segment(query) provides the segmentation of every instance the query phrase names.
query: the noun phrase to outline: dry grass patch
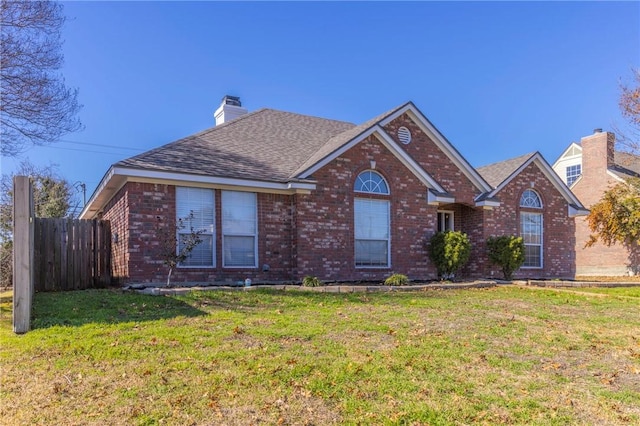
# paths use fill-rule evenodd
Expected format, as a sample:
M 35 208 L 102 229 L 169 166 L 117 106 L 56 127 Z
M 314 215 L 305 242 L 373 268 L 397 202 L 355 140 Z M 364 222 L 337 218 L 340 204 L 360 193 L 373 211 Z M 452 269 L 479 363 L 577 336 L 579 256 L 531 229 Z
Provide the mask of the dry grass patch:
M 492 289 L 355 294 L 259 291 L 243 292 L 199 292 L 179 297 L 159 297 L 103 291 L 35 295 L 34 330 L 20 337 L 11 333 L 9 304 L 3 302 L 0 332 L 0 423 L 13 424 L 340 424 L 628 424 L 640 423 L 640 298 L 600 297 L 541 289 L 500 287 Z

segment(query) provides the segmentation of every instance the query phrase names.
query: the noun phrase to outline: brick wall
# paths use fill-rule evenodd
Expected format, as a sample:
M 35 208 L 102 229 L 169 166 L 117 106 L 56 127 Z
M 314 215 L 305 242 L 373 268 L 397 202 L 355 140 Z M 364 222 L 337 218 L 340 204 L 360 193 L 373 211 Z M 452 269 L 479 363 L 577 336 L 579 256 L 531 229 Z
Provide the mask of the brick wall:
M 427 237 L 435 232 L 436 216 L 436 207 L 427 205 L 426 198 L 426 187 L 374 137 L 366 139 L 315 173 L 313 177 L 318 183 L 316 191 L 309 195 L 296 195 L 295 225 L 297 240 L 297 268 L 295 272 L 299 278 L 305 275 L 313 275 L 325 280 L 382 280 L 394 272 L 404 273 L 413 279 L 431 279 L 436 277 L 436 270 L 428 259 L 425 245 Z M 354 201 L 356 197 L 361 198 L 384 199 L 390 201 L 391 252 L 391 268 L 355 268 L 354 227 Z M 390 197 L 374 194 L 356 194 L 353 189 L 356 178 L 360 172 L 370 169 L 370 160 L 376 160 L 376 171 L 384 177 L 389 185 Z
M 437 210 L 453 210 L 455 217 L 455 228 L 468 234 L 473 243 L 471 260 L 458 276 L 480 277 L 499 274 L 498 269 L 487 264 L 485 240 L 490 235 L 519 234 L 519 195 L 532 184 L 544 200 L 544 270 L 520 270 L 518 276 L 543 277 L 569 277 L 573 275 L 574 241 L 574 223 L 567 216 L 567 203 L 536 166 L 531 165 L 500 192 L 501 207 L 489 211 L 474 207 L 473 199 L 479 191 L 416 125 L 405 115 L 387 125 L 387 130 L 395 137 L 395 129 L 403 125 L 411 130 L 414 140 L 408 145 L 399 144 L 435 179 L 456 198 L 456 204 L 438 207 L 427 205 L 425 186 L 372 135 L 316 172 L 313 177 L 317 182 L 317 189 L 313 193 L 292 195 L 258 194 L 258 267 L 245 269 L 222 268 L 221 191 L 215 190 L 216 231 L 215 238 L 216 268 L 178 268 L 173 275 L 173 282 L 241 281 L 248 277 L 259 282 L 300 280 L 307 274 L 326 280 L 382 280 L 394 272 L 404 273 L 414 280 L 436 279 L 436 269 L 428 258 L 427 242 L 436 231 Z M 129 182 L 123 187 L 105 209 L 104 218 L 111 220 L 113 230 L 119 234 L 119 241 L 114 247 L 114 274 L 130 282 L 161 282 L 166 280 L 167 268 L 158 257 L 159 242 L 156 233 L 157 221 L 175 221 L 175 187 L 171 185 Z M 389 200 L 391 228 L 391 266 L 387 268 L 355 268 L 354 207 L 355 197 Z M 390 195 L 356 194 L 353 189 L 355 180 L 359 173 L 370 168 L 370 160 L 376 160 L 376 171 L 384 177 L 389 185 Z
M 403 115 L 392 121 L 385 126 L 385 131 L 416 161 L 420 164 L 422 168 L 450 193 L 456 197 L 456 203 L 467 204 L 465 205 L 474 206 L 474 198 L 479 195 L 479 191 L 467 178 L 460 170 L 412 120 L 407 114 Z M 411 143 L 404 145 L 398 140 L 397 130 L 403 126 L 410 130 L 412 137 Z
M 103 218 L 110 220 L 113 232 L 119 234 L 118 243 L 113 243 L 113 254 L 114 276 L 118 277 L 124 282 L 166 282 L 168 270 L 159 257 L 160 242 L 157 237 L 157 225 L 159 221 L 163 223 L 175 222 L 175 186 L 169 185 L 130 182 L 125 185 L 107 205 Z M 172 275 L 172 282 L 189 282 L 238 281 L 247 278 L 263 281 L 291 281 L 292 263 L 292 196 L 258 193 L 258 267 L 248 269 L 222 268 L 221 201 L 221 190 L 215 190 L 216 216 L 216 268 L 177 268 Z M 268 265 L 268 271 L 263 271 L 263 265 Z
M 606 190 L 619 182 L 607 173 L 607 167 L 612 165 L 615 139 L 613 134 L 608 132 L 601 132 L 581 139 L 582 153 L 582 177 L 572 188 L 573 192 L 587 208 L 598 202 Z M 628 275 L 627 265 L 629 261 L 629 255 L 627 249 L 619 244 L 608 247 L 599 243 L 589 248 L 584 247 L 591 234 L 585 218 L 576 218 L 576 262 L 578 275 Z
M 114 282 L 125 282 L 129 275 L 129 267 L 128 263 L 129 259 L 128 243 L 129 239 L 128 231 L 129 217 L 129 210 L 127 190 L 127 186 L 123 186 L 107 204 L 104 209 L 102 219 L 110 221 L 112 236 L 112 278 Z
M 531 163 L 497 194 L 501 202 L 501 206 L 486 212 L 487 220 L 487 226 L 485 230 L 485 236 L 514 235 L 520 235 L 520 211 L 543 212 L 543 268 L 522 268 L 513 275 L 517 278 L 573 278 L 575 274 L 575 224 L 574 219 L 568 217 L 568 204 L 561 194 L 545 176 L 535 163 Z M 532 189 L 537 192 L 543 202 L 543 209 L 524 209 L 519 207 L 521 195 L 527 189 Z M 499 268 L 487 264 L 487 276 L 501 277 Z

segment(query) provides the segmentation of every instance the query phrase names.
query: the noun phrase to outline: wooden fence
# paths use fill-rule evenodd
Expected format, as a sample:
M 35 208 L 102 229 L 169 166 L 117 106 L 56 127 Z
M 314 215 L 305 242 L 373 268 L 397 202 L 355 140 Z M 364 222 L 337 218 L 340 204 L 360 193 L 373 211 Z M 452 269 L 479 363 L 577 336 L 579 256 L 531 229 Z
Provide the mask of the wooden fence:
M 75 290 L 107 287 L 111 282 L 111 233 L 109 221 L 54 218 L 35 218 L 34 229 L 34 291 L 58 291 Z

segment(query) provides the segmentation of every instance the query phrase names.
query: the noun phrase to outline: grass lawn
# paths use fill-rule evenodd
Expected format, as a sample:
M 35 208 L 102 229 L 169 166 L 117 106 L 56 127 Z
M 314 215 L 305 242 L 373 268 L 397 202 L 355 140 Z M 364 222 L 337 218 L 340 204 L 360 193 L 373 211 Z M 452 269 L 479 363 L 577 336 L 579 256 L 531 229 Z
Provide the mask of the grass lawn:
M 617 289 L 599 289 L 605 296 L 506 286 L 491 289 L 347 294 L 267 291 L 200 292 L 178 297 L 147 296 L 107 290 L 36 294 L 32 332 L 18 337 L 11 332 L 11 293 L 3 293 L 0 329 L 0 424 L 102 425 L 203 424 L 407 424 L 583 424 L 640 424 L 640 295 L 636 292 L 617 297 Z

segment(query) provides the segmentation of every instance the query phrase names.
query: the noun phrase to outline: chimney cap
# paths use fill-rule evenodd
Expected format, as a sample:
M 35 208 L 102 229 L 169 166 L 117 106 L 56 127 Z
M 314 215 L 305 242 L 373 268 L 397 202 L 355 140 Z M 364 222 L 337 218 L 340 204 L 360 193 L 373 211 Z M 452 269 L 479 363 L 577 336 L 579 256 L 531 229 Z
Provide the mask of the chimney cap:
M 594 134 L 597 133 L 602 133 L 603 129 L 601 128 L 595 128 L 594 130 Z
M 240 107 L 242 106 L 241 104 L 240 97 L 236 96 L 226 95 L 222 98 L 222 103 L 227 105 L 231 105 Z

